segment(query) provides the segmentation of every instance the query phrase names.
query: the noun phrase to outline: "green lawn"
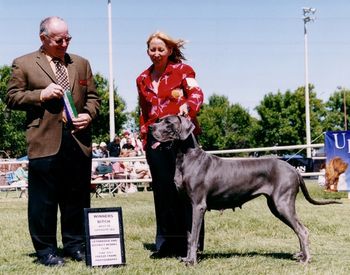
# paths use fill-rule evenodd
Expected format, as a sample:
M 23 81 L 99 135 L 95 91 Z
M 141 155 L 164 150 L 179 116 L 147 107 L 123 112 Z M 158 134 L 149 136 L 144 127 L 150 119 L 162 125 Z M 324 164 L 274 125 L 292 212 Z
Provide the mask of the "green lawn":
M 206 222 L 205 251 L 200 257 L 200 263 L 193 267 L 187 267 L 176 259 L 166 259 L 156 260 L 148 258 L 151 253 L 150 248 L 154 239 L 155 223 L 152 192 L 140 192 L 133 194 L 121 194 L 111 197 L 106 194 L 104 198 L 92 198 L 92 207 L 122 207 L 125 237 L 127 266 L 115 268 L 89 268 L 83 263 L 68 261 L 64 267 L 58 268 L 51 268 L 35 264 L 34 252 L 28 232 L 26 207 L 28 201 L 24 198 L 17 198 L 15 192 L 11 193 L 6 197 L 4 192 L 0 192 L 0 274 L 192 274 L 328 274 L 350 274 L 350 201 L 344 193 L 326 195 L 315 183 L 308 182 L 308 186 L 313 197 L 324 200 L 325 196 L 338 198 L 344 203 L 340 205 L 314 206 L 308 203 L 302 195 L 298 196 L 297 203 L 297 210 L 300 220 L 309 228 L 312 259 L 310 264 L 304 266 L 292 260 L 292 256 L 299 248 L 298 241 L 294 232 L 274 217 L 269 211 L 264 196 L 245 204 L 242 208 L 235 211 L 227 210 L 222 213 L 216 211 L 206 212 Z

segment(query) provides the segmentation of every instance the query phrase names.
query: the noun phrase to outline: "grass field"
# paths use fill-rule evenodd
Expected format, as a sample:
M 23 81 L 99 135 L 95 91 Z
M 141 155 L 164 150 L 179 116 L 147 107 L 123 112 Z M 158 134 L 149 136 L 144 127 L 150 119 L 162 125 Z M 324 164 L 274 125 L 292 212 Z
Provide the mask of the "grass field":
M 308 182 L 308 187 L 313 197 L 319 199 L 329 197 L 338 198 L 344 203 L 340 205 L 314 206 L 308 203 L 301 194 L 297 198 L 297 211 L 300 219 L 309 230 L 312 261 L 309 265 L 302 265 L 292 260 L 292 255 L 299 250 L 298 241 L 294 232 L 274 217 L 269 211 L 264 196 L 245 204 L 242 208 L 235 211 L 227 210 L 222 213 L 215 211 L 207 212 L 205 227 L 206 231 L 205 240 L 205 249 L 200 258 L 199 264 L 193 267 L 188 267 L 174 258 L 156 260 L 148 258 L 151 254 L 150 247 L 154 241 L 155 223 L 152 192 L 140 192 L 133 194 L 119 194 L 115 197 L 93 198 L 92 207 L 122 207 L 126 250 L 126 266 L 115 268 L 87 268 L 84 263 L 73 262 L 68 260 L 65 266 L 60 268 L 52 268 L 39 265 L 34 263 L 35 257 L 27 226 L 27 198 L 16 198 L 16 193 L 10 193 L 6 198 L 4 192 L 0 192 L 0 274 L 181 274 L 323 274 L 350 274 L 350 201 L 345 193 L 333 194 L 326 194 L 313 182 Z

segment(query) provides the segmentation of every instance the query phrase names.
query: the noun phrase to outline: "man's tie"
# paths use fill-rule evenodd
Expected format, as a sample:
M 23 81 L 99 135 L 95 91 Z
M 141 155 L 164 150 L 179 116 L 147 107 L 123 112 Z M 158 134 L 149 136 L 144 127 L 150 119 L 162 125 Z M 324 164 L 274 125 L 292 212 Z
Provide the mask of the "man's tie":
M 55 62 L 56 73 L 57 83 L 65 90 L 63 91 L 69 90 L 70 86 L 69 87 L 69 82 L 67 73 L 64 67 L 61 63 L 59 59 L 53 59 L 54 64 Z
M 61 63 L 59 59 L 54 58 L 53 61 L 55 65 L 56 73 L 55 73 L 57 81 L 57 84 L 61 86 L 65 92 L 70 89 L 68 77 L 66 70 L 62 64 Z M 65 105 L 63 106 L 65 106 L 64 110 L 66 111 L 62 113 L 64 123 L 65 122 L 70 121 L 70 118 L 68 114 L 67 116 L 67 112 L 68 112 Z

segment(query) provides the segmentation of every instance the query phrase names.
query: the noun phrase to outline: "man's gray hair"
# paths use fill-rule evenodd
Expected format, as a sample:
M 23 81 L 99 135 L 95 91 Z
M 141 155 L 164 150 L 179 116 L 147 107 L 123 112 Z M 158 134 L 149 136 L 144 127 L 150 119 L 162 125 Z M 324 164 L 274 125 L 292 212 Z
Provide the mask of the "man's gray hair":
M 62 17 L 55 16 L 52 16 L 48 17 L 42 20 L 40 24 L 40 33 L 38 34 L 44 34 L 49 35 L 48 28 L 47 28 L 50 22 L 54 19 L 59 20 L 64 22 L 64 19 L 60 18 Z

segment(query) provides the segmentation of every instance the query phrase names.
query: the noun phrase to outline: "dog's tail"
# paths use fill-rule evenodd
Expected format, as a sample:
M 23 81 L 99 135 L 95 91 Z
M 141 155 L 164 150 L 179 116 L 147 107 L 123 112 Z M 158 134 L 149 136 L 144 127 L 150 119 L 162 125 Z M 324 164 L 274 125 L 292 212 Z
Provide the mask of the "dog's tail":
M 303 178 L 302 177 L 298 172 L 297 175 L 298 173 L 299 184 L 303 194 L 307 201 L 311 203 L 311 204 L 318 205 L 336 204 L 342 204 L 342 202 L 338 201 L 331 200 L 323 201 L 317 201 L 312 198 L 311 197 L 309 193 Z

